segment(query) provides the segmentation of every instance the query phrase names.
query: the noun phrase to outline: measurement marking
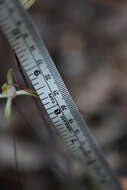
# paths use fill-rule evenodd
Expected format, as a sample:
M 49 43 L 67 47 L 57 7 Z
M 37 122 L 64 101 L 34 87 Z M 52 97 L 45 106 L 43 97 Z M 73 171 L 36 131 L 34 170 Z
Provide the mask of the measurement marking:
M 22 49 L 18 51 L 17 50 L 17 54 L 20 54 L 26 52 L 26 49 Z
M 60 133 L 64 133 L 68 131 L 65 129 L 63 128 L 65 127 L 62 127 L 58 129 L 60 132 Z
M 55 117 L 49 119 L 53 119 L 52 120 L 58 117 L 59 116 L 55 116 Z
M 71 145 L 74 149 L 75 147 L 75 143 L 71 141 L 64 141 L 69 144 L 70 142 L 70 147 Z M 76 145 L 76 147 L 77 147 L 77 146 Z
M 61 109 L 53 93 L 52 93 L 52 91 L 49 85 L 46 80 L 46 81 L 43 73 L 41 73 L 49 89 L 50 89 L 50 91 L 51 92 L 56 102 L 57 102 L 57 106 Z M 62 113 L 64 116 L 69 127 L 71 125 L 68 122 L 67 118 L 65 117 L 64 113 Z M 47 108 L 48 111 L 50 109 L 56 106 L 56 105 L 53 106 L 49 108 Z M 55 124 L 58 123 L 60 120 L 56 121 L 56 122 L 53 122 Z M 36 61 L 36 59 L 34 58 L 34 55 L 32 54 L 33 59 Z M 40 67 L 38 66 L 39 70 L 41 70 Z M 28 48 L 28 45 L 26 44 Z M 38 90 L 38 89 L 35 89 Z M 26 42 L 25 42 L 26 43 Z
M 58 127 L 64 124 L 61 123 L 57 125 L 54 126 L 57 127 Z
M 52 94 L 57 104 L 57 105 L 60 109 L 61 110 L 60 106 L 59 105 L 57 100 L 52 92 L 51 88 L 46 79 L 45 78 L 44 74 L 43 73 L 42 71 L 41 73 L 42 75 L 47 85 L 47 86 Z M 37 62 L 37 61 L 34 56 L 32 52 L 29 50 L 35 62 Z M 70 123 L 69 125 L 68 121 L 65 116 L 63 112 L 62 113 L 64 116 L 68 125 L 70 126 Z M 25 41 L 24 39 L 24 41 L 25 43 L 28 49 L 29 49 L 28 45 Z M 40 67 L 41 66 L 37 65 L 39 69 L 39 71 L 41 71 Z M 49 109 L 48 107 L 47 111 Z M 54 82 L 55 84 L 55 81 Z
M 75 155 L 75 152 L 77 156 L 78 149 L 77 148 L 75 149 L 71 149 L 71 150 Z
M 66 143 L 68 143 L 72 142 L 72 138 L 71 140 L 70 136 L 66 136 L 64 139 Z M 67 132 L 67 134 L 68 134 L 68 133 Z M 68 138 L 67 139 L 67 137 L 68 137 Z
M 16 44 L 13 44 L 15 49 L 15 51 L 20 50 L 20 48 L 19 43 L 14 43 Z M 12 44 L 13 42 L 14 42 L 13 40 Z
M 28 62 L 26 65 L 23 66 L 26 67 L 30 64 Z
M 73 145 L 75 148 L 76 144 L 76 143 L 71 140 L 66 140 L 66 136 L 65 139 L 64 137 L 65 143 L 70 144 L 71 147 Z
M 56 128 L 60 131 L 61 130 L 65 130 L 65 131 L 67 130 L 63 127 L 59 128 Z
M 35 90 L 37 90 L 37 91 L 47 86 L 45 86 L 45 85 L 41 87 Z
M 61 109 L 60 105 L 59 105 L 57 100 L 52 92 L 51 88 L 46 79 L 45 78 L 44 74 L 43 73 L 42 71 L 41 73 L 42 75 L 47 85 L 47 86 L 52 94 L 57 104 L 57 105 L 60 109 L 61 111 Z M 70 128 L 70 123 L 69 125 L 68 121 L 63 112 L 62 113 L 64 116 L 67 124 Z M 34 60 L 35 62 L 36 60 L 32 52 L 29 50 L 30 51 L 32 56 Z M 24 41 L 25 43 L 28 48 L 29 48 L 27 43 L 25 41 L 24 39 Z M 53 123 L 55 124 L 59 122 L 61 120 L 54 122 Z M 37 65 L 40 71 L 41 71 L 40 67 Z M 47 110 L 49 109 L 48 107 Z M 37 88 L 36 90 L 38 90 Z M 50 109 L 51 109 L 51 108 L 50 107 Z
M 24 62 L 29 61 L 29 59 L 28 58 L 24 58 L 25 56 L 26 55 L 22 55 L 18 57 L 20 58 L 18 59 L 21 59 L 22 63 L 26 63 Z
M 11 38 L 11 43 L 14 46 L 15 51 L 19 50 L 18 44 L 19 45 L 19 42 L 15 42 L 15 39 L 14 38 Z M 18 49 L 17 49 L 18 48 Z
M 77 140 L 74 135 L 73 135 L 66 137 L 66 140 L 70 139 L 68 140 L 73 140 L 77 141 Z
M 49 104 L 49 102 L 46 103 L 42 105 L 44 105 L 44 106 Z
M 67 144 L 71 142 L 74 146 L 75 143 L 71 141 L 71 139 L 66 140 L 66 136 L 64 138 L 66 144 L 67 142 Z
M 55 124 L 59 122 L 60 122 L 60 120 L 56 120 L 58 121 L 52 122 Z
M 37 79 L 37 77 L 32 79 L 30 80 L 33 81 Z
M 67 145 L 71 148 L 71 151 L 73 147 L 75 150 L 75 146 L 71 141 L 69 142 L 64 141 L 68 144 Z
M 63 131 L 63 128 L 61 128 L 57 130 L 61 133 L 68 132 L 64 129 Z
M 52 113 L 47 113 L 50 115 L 54 114 L 54 112 L 50 112 Z
M 30 77 L 34 74 L 32 73 L 28 74 L 28 76 Z
M 27 73 L 28 71 L 34 69 L 32 68 L 38 67 L 36 65 L 26 70 Z
M 46 109 L 49 110 L 59 105 L 55 105 Z
M 19 57 L 21 59 L 25 57 L 25 54 L 20 54 Z M 27 58 L 26 58 L 27 60 L 29 59 Z
M 49 97 L 46 97 L 41 99 L 42 101 L 48 98 Z
M 23 36 L 20 34 L 16 36 L 15 39 L 18 40 Z
M 69 134 L 66 133 L 61 133 L 62 137 L 65 137 Z M 64 138 L 64 139 L 65 139 L 66 138 Z
M 51 88 L 46 79 L 45 78 L 44 74 L 43 73 L 42 71 L 42 75 L 47 85 L 47 86 L 52 94 L 52 95 L 56 102 L 58 107 L 59 107 L 60 111 L 61 109 L 61 108 L 58 102 L 58 101 L 52 92 Z M 68 130 L 71 126 L 68 120 L 63 111 L 62 112 L 62 113 L 68 126 Z M 34 56 L 32 54 L 33 58 L 34 60 Z M 41 70 L 39 66 L 37 67 Z M 78 137 L 76 137 L 77 139 L 78 141 Z M 80 141 L 79 142 L 80 144 Z
M 38 82 L 37 81 L 36 83 L 32 85 L 36 86 L 40 83 Z
M 37 95 L 39 95 L 40 96 L 44 94 L 44 92 L 43 92 Z

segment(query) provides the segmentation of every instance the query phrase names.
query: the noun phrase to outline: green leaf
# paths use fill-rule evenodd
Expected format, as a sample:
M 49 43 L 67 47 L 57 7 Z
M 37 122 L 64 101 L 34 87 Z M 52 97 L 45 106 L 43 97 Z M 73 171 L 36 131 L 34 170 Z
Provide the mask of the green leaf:
M 37 97 L 38 96 L 34 93 L 30 91 L 31 92 L 28 92 L 24 90 L 18 90 L 20 91 L 16 91 L 16 95 L 25 95 Z
M 10 126 L 12 122 L 11 117 L 11 110 L 12 98 L 8 98 L 7 101 L 5 108 L 5 116 L 9 124 Z
M 14 69 L 10 68 L 7 73 L 7 81 L 10 85 L 11 84 L 13 83 L 12 72 L 13 74 L 13 70 Z

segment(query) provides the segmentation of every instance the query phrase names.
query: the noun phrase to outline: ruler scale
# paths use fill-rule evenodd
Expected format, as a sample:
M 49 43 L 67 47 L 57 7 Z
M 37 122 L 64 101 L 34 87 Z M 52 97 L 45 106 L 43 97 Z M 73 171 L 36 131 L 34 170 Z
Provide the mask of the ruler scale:
M 66 144 L 76 158 L 80 159 L 83 163 L 86 169 L 99 190 L 107 190 L 107 188 L 110 190 L 122 190 L 118 180 L 114 174 L 105 160 L 103 154 L 97 145 L 94 139 L 85 122 L 79 112 L 69 93 L 66 88 L 64 83 L 49 54 L 43 42 L 36 31 L 28 14 L 24 9 L 18 0 L 0 0 L 0 26 L 7 39 L 8 39 L 9 43 L 16 54 L 22 66 L 33 86 L 40 98 L 51 120 L 53 125 L 63 138 Z

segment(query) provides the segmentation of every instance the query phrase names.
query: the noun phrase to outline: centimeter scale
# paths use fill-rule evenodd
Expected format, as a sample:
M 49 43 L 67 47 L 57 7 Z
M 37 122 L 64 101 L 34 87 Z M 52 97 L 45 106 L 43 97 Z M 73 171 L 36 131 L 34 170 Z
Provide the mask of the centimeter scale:
M 105 160 L 103 155 L 101 151 L 98 147 L 92 135 L 74 103 L 69 93 L 66 88 L 64 83 L 47 50 L 43 42 L 40 38 L 34 27 L 28 14 L 24 9 L 19 0 L 0 0 L 0 26 L 8 41 L 18 58 L 28 77 L 41 100 L 50 118 L 53 125 L 63 138 L 67 146 L 75 157 L 83 161 L 84 167 L 88 172 L 89 170 L 89 175 L 98 188 L 98 190 L 122 190 L 120 184 Z

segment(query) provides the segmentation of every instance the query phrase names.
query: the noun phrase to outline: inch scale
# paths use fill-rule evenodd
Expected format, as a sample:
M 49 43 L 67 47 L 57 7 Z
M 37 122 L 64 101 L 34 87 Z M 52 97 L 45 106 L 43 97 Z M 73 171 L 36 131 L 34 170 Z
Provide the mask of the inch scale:
M 53 125 L 63 138 L 67 146 L 71 151 L 75 157 L 83 161 L 84 166 L 89 173 L 89 175 L 98 188 L 98 190 L 122 190 L 120 184 L 105 160 L 103 155 L 101 151 L 98 147 L 92 135 L 74 103 L 66 87 L 45 46 L 43 42 L 40 38 L 34 27 L 28 14 L 24 9 L 19 0 L 0 0 L 0 26 L 8 41 L 18 58 L 28 77 L 41 100 L 50 118 Z

